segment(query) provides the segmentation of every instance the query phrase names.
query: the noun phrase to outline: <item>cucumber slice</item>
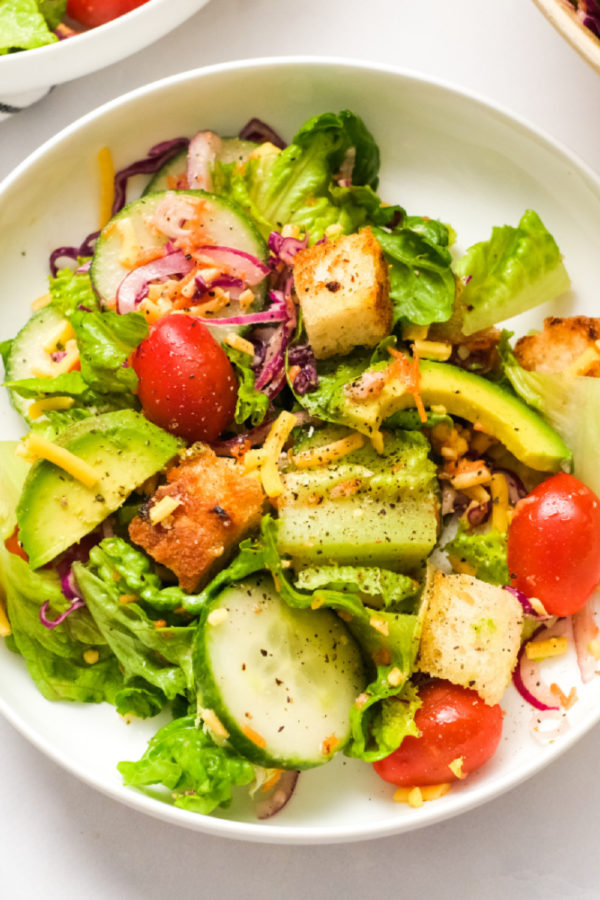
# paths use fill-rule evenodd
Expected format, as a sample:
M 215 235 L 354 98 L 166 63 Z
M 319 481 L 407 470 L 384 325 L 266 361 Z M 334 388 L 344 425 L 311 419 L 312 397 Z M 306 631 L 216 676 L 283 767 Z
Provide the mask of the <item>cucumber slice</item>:
M 43 348 L 53 335 L 57 333 L 67 321 L 53 306 L 47 306 L 35 312 L 23 328 L 19 331 L 12 344 L 11 350 L 6 363 L 6 381 L 12 381 L 34 377 L 31 369 L 48 367 L 48 354 Z M 10 399 L 14 408 L 30 423 L 28 412 L 32 400 L 22 397 L 10 389 Z
M 263 575 L 229 587 L 204 609 L 194 646 L 194 665 L 205 722 L 210 726 L 212 712 L 228 732 L 231 745 L 246 758 L 262 766 L 289 769 L 305 769 L 323 764 L 346 743 L 350 735 L 349 711 L 366 683 L 359 648 L 341 620 L 331 610 L 300 610 L 289 607 L 278 595 L 269 576 Z
M 134 236 L 134 244 L 146 250 L 163 247 L 168 238 L 156 230 L 152 223 L 153 215 L 164 198 L 170 193 L 204 199 L 205 215 L 203 222 L 207 236 L 207 243 L 234 248 L 250 254 L 264 261 L 268 258 L 268 251 L 264 240 L 251 220 L 233 203 L 221 197 L 200 190 L 167 192 L 149 194 L 127 205 L 105 227 L 98 238 L 90 270 L 91 279 L 95 289 L 103 303 L 110 305 L 114 303 L 119 285 L 131 269 L 122 264 L 123 244 L 122 231 L 115 227 L 116 222 L 126 223 L 128 233 Z M 266 288 L 263 283 L 252 288 L 258 302 L 255 309 L 262 305 Z M 216 327 L 210 329 L 218 341 L 227 333 L 238 330 L 230 327 L 225 329 Z M 238 315 L 241 311 L 239 304 L 233 300 L 223 315 L 231 316 Z M 208 318 L 204 323 L 210 327 Z
M 166 163 L 151 179 L 144 190 L 142 197 L 152 193 L 164 191 L 170 188 L 170 179 L 185 175 L 187 170 L 187 150 L 183 150 Z M 223 139 L 221 152 L 218 157 L 219 161 L 225 164 L 236 162 L 244 162 L 258 145 L 250 141 L 246 141 L 236 137 Z

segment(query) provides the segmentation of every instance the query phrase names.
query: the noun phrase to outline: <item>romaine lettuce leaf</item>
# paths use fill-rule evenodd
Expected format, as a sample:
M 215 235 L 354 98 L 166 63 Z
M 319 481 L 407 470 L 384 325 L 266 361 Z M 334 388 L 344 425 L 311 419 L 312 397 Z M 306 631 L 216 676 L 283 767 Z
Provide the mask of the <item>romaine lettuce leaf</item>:
M 538 215 L 533 210 L 526 210 L 517 227 L 507 226 L 495 227 L 489 240 L 475 244 L 453 266 L 463 286 L 458 302 L 462 318 L 462 329 L 466 336 L 491 326 L 558 296 L 569 289 L 570 283 L 558 246 Z
M 379 153 L 376 143 L 361 119 L 345 110 L 337 114 L 327 113 L 313 118 L 306 122 L 286 149 L 263 153 L 247 161 L 244 166 L 231 175 L 229 190 L 232 198 L 252 216 L 265 236 L 290 222 L 309 232 L 311 244 L 320 239 L 329 225 L 340 224 L 344 233 L 350 233 L 366 223 L 367 215 L 381 205 L 375 191 L 379 166 Z M 345 155 L 352 147 L 355 152 L 352 187 L 345 189 L 335 185 L 334 177 L 339 170 Z
M 318 589 L 324 588 L 336 591 L 348 590 L 359 595 L 368 604 L 382 607 L 395 612 L 412 612 L 420 587 L 419 583 L 406 575 L 375 567 L 366 567 L 324 565 L 320 566 L 308 566 L 297 573 L 295 584 L 300 590 L 313 592 Z
M 138 787 L 162 784 L 174 795 L 175 806 L 209 815 L 217 807 L 228 807 L 232 798 L 232 787 L 249 784 L 254 778 L 254 767 L 227 747 L 217 746 L 203 729 L 197 726 L 193 716 L 186 716 L 175 720 L 159 730 L 150 741 L 142 758 L 138 762 L 123 761 L 117 767 L 126 785 Z
M 238 379 L 238 394 L 236 404 L 235 421 L 238 425 L 247 422 L 254 426 L 261 424 L 264 419 L 269 407 L 269 400 L 266 394 L 255 389 L 255 376 L 250 364 L 252 359 L 249 355 L 227 345 L 223 347 L 235 369 Z
M 4 0 L 0 4 L 0 55 L 15 49 L 29 50 L 56 42 L 58 38 L 50 30 L 46 21 L 39 9 L 36 0 Z
M 422 220 L 417 217 L 406 217 L 399 227 L 390 232 L 375 227 L 373 231 L 385 254 L 390 267 L 390 297 L 393 303 L 395 324 L 408 322 L 423 326 L 448 320 L 453 313 L 456 288 L 455 280 L 451 267 L 451 255 L 448 249 L 448 229 L 439 222 Z
M 455 537 L 443 547 L 444 551 L 474 567 L 476 577 L 491 584 L 506 585 L 510 583 L 510 579 L 507 560 L 507 541 L 506 536 L 495 530 L 483 532 L 466 531 L 461 522 Z
M 62 21 L 66 12 L 67 0 L 37 0 L 38 6 L 41 13 L 45 19 L 49 29 L 55 29 Z

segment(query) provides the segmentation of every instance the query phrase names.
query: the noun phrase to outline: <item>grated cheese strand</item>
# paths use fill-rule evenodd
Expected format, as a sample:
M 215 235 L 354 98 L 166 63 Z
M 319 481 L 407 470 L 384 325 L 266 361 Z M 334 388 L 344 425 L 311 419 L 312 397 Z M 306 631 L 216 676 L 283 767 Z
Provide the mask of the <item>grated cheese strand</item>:
M 160 500 L 149 510 L 149 518 L 152 525 L 160 524 L 162 522 L 169 516 L 181 505 L 181 500 L 172 496 L 167 495 Z
M 73 406 L 75 401 L 72 397 L 62 396 L 54 396 L 45 398 L 35 401 L 29 406 L 28 415 L 30 419 L 35 420 L 41 417 L 47 411 L 65 410 L 69 409 Z
M 235 333 L 230 333 L 226 335 L 224 342 L 233 348 L 252 357 L 254 356 L 255 350 L 254 345 L 249 341 Z
M 298 468 L 306 468 L 322 466 L 337 460 L 360 448 L 364 445 L 365 439 L 363 435 L 357 432 L 346 437 L 321 447 L 310 449 L 299 453 L 291 459 Z
M 41 436 L 36 434 L 30 434 L 24 441 L 26 451 L 33 456 L 45 459 L 62 469 L 86 486 L 91 488 L 98 483 L 99 477 L 94 468 L 76 455 Z

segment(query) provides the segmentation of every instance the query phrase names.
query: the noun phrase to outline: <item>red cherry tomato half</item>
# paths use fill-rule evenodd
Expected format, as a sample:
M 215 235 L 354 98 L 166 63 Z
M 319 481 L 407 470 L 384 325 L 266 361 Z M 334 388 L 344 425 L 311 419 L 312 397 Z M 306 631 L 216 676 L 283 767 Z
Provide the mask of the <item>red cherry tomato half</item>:
M 457 780 L 457 775 L 448 765 L 462 758 L 461 776 L 468 775 L 489 760 L 496 750 L 501 737 L 503 714 L 499 705 L 490 706 L 474 691 L 437 678 L 419 689 L 422 705 L 415 715 L 415 722 L 421 733 L 420 737 L 406 737 L 399 748 L 386 758 L 373 763 L 376 772 L 382 779 L 398 786 L 409 787 L 438 784 Z
M 145 416 L 171 433 L 182 437 L 189 441 L 214 441 L 234 417 L 237 397 L 237 382 L 229 359 L 204 324 L 197 317 L 181 314 L 173 314 L 160 319 L 148 336 L 137 348 L 132 359 L 132 365 L 139 378 L 138 393 Z
M 96 27 L 121 16 L 142 5 L 149 0 L 67 0 L 67 15 L 86 27 Z
M 588 487 L 572 475 L 562 473 L 547 479 L 517 504 L 508 534 L 508 562 L 512 585 L 529 596 L 538 598 L 550 614 L 560 616 L 570 615 L 581 609 L 600 580 L 600 500 Z

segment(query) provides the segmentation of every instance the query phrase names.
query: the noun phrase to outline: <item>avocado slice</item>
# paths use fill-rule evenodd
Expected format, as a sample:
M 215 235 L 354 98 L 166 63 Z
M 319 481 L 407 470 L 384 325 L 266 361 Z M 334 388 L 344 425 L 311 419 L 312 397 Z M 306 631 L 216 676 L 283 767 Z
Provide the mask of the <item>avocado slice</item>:
M 368 444 L 333 463 L 308 469 L 291 467 L 283 476 L 285 491 L 278 504 L 277 546 L 280 553 L 289 555 L 302 564 L 325 564 L 375 566 L 406 572 L 415 568 L 432 550 L 437 539 L 439 506 L 435 465 L 428 459 L 429 443 L 420 432 L 402 432 L 386 433 L 383 454 L 379 454 Z M 301 449 L 324 446 L 348 434 L 346 429 L 329 427 L 320 430 Z
M 450 415 L 461 417 L 472 423 L 479 422 L 483 430 L 501 441 L 514 456 L 530 468 L 543 472 L 571 471 L 572 453 L 557 432 L 521 400 L 500 386 L 480 376 L 446 363 L 423 360 L 420 364 L 420 392 L 425 406 L 442 405 Z M 362 433 L 372 435 L 376 433 L 385 419 L 398 411 L 415 405 L 413 395 L 407 392 L 399 379 L 389 381 L 378 396 L 364 401 L 353 400 L 345 394 L 342 404 L 344 421 Z
M 61 468 L 45 459 L 37 459 L 28 473 L 17 508 L 17 517 L 20 540 L 34 569 L 51 560 L 91 531 L 111 513 L 119 507 L 134 489 L 163 467 L 177 452 L 181 442 L 133 410 L 117 410 L 88 418 L 73 425 L 60 434 L 55 443 L 86 462 L 98 472 L 98 482 L 92 487 L 88 487 Z

